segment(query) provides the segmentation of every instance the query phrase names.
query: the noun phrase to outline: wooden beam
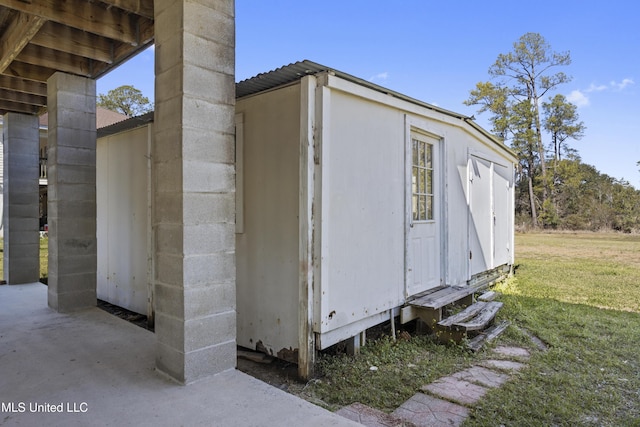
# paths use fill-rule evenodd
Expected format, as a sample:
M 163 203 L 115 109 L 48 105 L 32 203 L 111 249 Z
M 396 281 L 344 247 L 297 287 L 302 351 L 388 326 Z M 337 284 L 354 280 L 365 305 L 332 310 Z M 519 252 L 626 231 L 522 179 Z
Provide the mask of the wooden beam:
M 28 45 L 22 51 L 16 60 L 29 64 L 38 66 L 87 77 L 91 77 L 91 60 L 83 57 L 38 46 L 32 45 Z
M 41 109 L 38 107 L 25 104 L 8 101 L 0 100 L 0 111 L 3 115 L 7 112 L 13 112 L 31 114 L 37 114 Z
M 20 53 L 23 49 L 37 33 L 45 22 L 43 18 L 38 17 L 24 13 L 18 12 L 5 31 L 0 41 L 0 52 L 2 52 L 0 58 L 0 73 L 2 73 Z
M 47 105 L 47 97 L 30 94 L 4 89 L 0 89 L 0 100 L 5 101 L 9 101 L 23 104 L 27 104 L 40 107 L 43 107 Z
M 5 70 L 3 74 L 11 76 L 39 82 L 46 83 L 50 76 L 54 74 L 57 70 L 38 66 L 17 61 L 13 61 L 11 65 Z
M 119 8 L 128 12 L 136 14 L 144 17 L 153 21 L 154 17 L 154 0 L 102 0 L 103 2 L 108 4 Z
M 46 83 L 42 83 L 11 76 L 5 75 L 0 75 L 0 88 L 8 89 L 13 91 L 47 97 L 47 87 Z
M 31 41 L 32 44 L 72 54 L 83 56 L 91 59 L 109 64 L 113 63 L 113 57 L 114 43 L 112 40 L 54 22 L 48 21 L 42 27 L 38 33 Z
M 2 0 L 3 4 L 10 8 L 84 31 L 130 44 L 136 46 L 139 42 L 138 28 L 150 21 L 146 18 L 125 12 L 116 7 L 105 8 L 99 3 L 90 2 L 85 0 L 41 0 L 32 3 L 21 0 Z
M 98 63 L 94 64 L 93 71 L 93 78 L 99 78 L 117 66 L 123 63 L 152 45 L 154 38 L 154 30 L 152 25 L 150 28 L 141 28 L 141 45 L 133 49 L 128 45 L 121 43 L 115 45 L 114 52 L 114 60 L 112 64 Z

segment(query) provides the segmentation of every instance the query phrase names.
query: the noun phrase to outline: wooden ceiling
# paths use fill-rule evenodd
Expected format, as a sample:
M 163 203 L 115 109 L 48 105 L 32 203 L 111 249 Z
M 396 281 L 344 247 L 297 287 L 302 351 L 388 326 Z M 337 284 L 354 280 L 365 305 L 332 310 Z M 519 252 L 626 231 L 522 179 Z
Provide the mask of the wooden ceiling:
M 11 112 L 39 114 L 45 111 L 47 100 L 47 79 L 57 71 L 96 79 L 153 43 L 154 31 L 154 0 L 0 0 L 0 114 Z

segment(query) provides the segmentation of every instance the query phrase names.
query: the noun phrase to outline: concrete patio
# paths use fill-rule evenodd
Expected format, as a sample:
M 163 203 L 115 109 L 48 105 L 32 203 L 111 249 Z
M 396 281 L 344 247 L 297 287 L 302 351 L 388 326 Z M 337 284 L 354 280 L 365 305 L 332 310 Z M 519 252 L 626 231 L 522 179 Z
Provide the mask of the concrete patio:
M 238 371 L 229 370 L 186 386 L 179 385 L 161 376 L 155 369 L 155 354 L 156 338 L 154 334 L 93 307 L 70 315 L 58 313 L 47 306 L 47 286 L 37 283 L 22 285 L 0 285 L 0 420 L 0 426 L 26 426 L 40 425 L 57 426 L 89 425 L 106 426 L 112 425 L 233 426 L 303 425 L 308 426 L 354 426 L 358 424 L 290 395 Z

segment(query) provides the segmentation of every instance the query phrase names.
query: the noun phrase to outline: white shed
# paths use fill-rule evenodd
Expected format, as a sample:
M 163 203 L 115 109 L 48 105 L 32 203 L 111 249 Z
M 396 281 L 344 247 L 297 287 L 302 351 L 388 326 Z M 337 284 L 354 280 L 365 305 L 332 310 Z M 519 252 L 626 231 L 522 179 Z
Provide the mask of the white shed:
M 319 64 L 305 60 L 237 83 L 236 125 L 237 183 L 237 344 L 300 363 L 303 374 L 313 362 L 314 349 L 324 349 L 343 340 L 359 336 L 362 331 L 402 313 L 404 322 L 418 316 L 402 309 L 409 301 L 434 289 L 452 288 L 467 296 L 477 285 L 489 282 L 514 264 L 514 154 L 501 142 L 473 122 L 471 118 L 435 107 Z
M 461 299 L 510 269 L 513 263 L 514 153 L 466 116 L 435 107 L 319 64 L 305 60 L 241 82 L 236 85 L 236 192 L 237 344 L 298 363 L 302 377 L 309 375 L 315 352 L 352 337 L 355 343 L 366 329 L 400 315 L 403 322 L 422 316 L 414 303 L 432 295 L 447 295 L 440 303 Z M 103 129 L 98 144 L 98 290 L 101 298 L 138 312 L 153 314 L 153 288 L 150 274 L 154 242 L 150 240 L 150 157 L 154 155 L 149 130 L 152 114 Z

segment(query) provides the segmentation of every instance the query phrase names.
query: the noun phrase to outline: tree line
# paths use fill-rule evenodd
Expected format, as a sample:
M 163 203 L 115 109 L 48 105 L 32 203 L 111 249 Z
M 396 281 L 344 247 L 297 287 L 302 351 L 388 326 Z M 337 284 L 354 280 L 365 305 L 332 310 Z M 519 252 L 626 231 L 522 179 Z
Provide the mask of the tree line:
M 551 92 L 572 79 L 557 68 L 571 64 L 570 54 L 566 52 L 555 52 L 539 33 L 526 33 L 514 44 L 512 52 L 500 54 L 489 70 L 490 81 L 478 82 L 464 103 L 469 106 L 479 106 L 478 113 L 489 112 L 492 132 L 505 141 L 517 155 L 519 163 L 516 174 L 516 223 L 526 227 L 580 230 L 618 230 L 626 232 L 640 230 L 640 193 L 628 183 L 600 173 L 595 167 L 582 163 L 578 152 L 570 143 L 581 140 L 587 128 L 579 118 L 577 107 L 560 94 L 551 97 Z

